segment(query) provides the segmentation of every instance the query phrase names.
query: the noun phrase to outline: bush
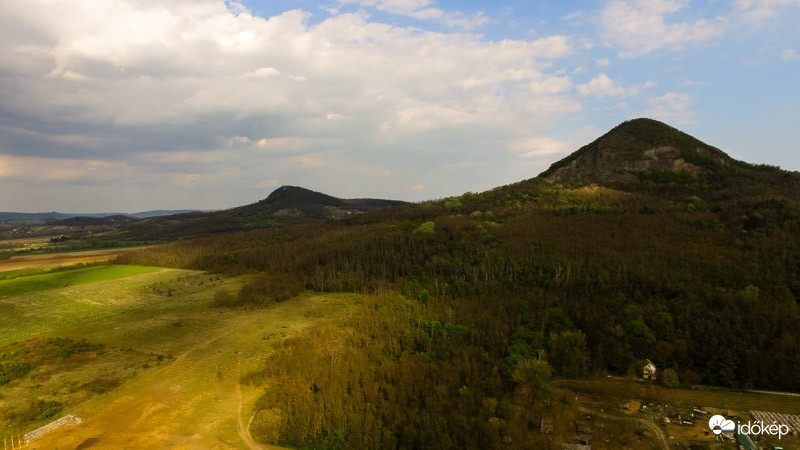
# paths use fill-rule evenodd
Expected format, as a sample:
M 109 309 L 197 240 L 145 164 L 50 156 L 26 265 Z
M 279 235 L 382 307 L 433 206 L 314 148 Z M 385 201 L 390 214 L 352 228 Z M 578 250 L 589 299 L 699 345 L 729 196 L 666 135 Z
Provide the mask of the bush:
M 122 380 L 120 378 L 112 377 L 99 377 L 80 386 L 87 391 L 96 394 L 101 394 L 112 390 L 118 387 L 122 384 Z
M 233 294 L 226 290 L 219 290 L 215 292 L 212 303 L 212 307 L 231 307 L 238 306 L 238 300 Z
M 417 228 L 414 229 L 413 234 L 418 235 L 422 235 L 433 234 L 435 229 L 435 223 L 431 221 L 421 223 Z
M 23 409 L 10 413 L 9 418 L 19 423 L 26 422 L 30 422 L 38 420 L 45 420 L 53 417 L 63 410 L 63 404 L 56 401 L 45 401 L 41 399 L 29 401 Z
M 300 294 L 304 288 L 302 281 L 295 277 L 287 274 L 265 274 L 257 277 L 246 283 L 235 297 L 227 291 L 220 290 L 215 293 L 212 306 L 217 307 L 230 307 L 247 306 L 262 307 L 274 302 L 280 302 L 294 297 Z
M 0 385 L 5 384 L 16 378 L 20 378 L 27 374 L 31 369 L 30 365 L 24 362 L 18 361 L 11 361 L 10 363 L 4 364 L 0 364 Z
M 675 370 L 671 368 L 668 368 L 664 370 L 659 378 L 662 385 L 666 387 L 671 388 L 678 387 L 680 383 L 679 378 Z

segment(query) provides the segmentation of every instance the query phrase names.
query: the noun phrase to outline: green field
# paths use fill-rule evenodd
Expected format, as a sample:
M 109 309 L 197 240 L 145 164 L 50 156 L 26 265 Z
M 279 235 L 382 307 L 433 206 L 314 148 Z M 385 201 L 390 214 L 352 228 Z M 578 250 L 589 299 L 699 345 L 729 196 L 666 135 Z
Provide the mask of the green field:
M 38 448 L 73 448 L 91 443 L 104 448 L 180 447 L 185 448 L 252 448 L 248 430 L 251 404 L 260 393 L 257 388 L 238 385 L 240 374 L 260 368 L 278 345 L 313 325 L 340 318 L 356 304 L 353 295 L 306 295 L 262 309 L 213 309 L 210 305 L 217 290 L 236 292 L 248 277 L 227 278 L 195 271 L 135 266 L 97 266 L 21 277 L 0 281 L 0 354 L 7 363 L 20 358 L 20 349 L 25 349 L 37 363 L 27 376 L 0 386 L 0 422 L 8 422 L 0 437 L 19 436 L 63 414 L 76 414 L 85 420 L 80 426 L 56 431 L 34 442 Z M 58 358 L 59 347 L 83 340 L 90 344 L 90 351 Z M 58 404 L 58 413 L 51 417 L 36 408 Z
M 98 266 L 67 271 L 23 277 L 0 281 L 0 345 L 29 339 L 34 337 L 51 335 L 55 332 L 80 325 L 102 317 L 111 316 L 146 304 L 146 299 L 137 297 L 131 292 L 164 277 L 168 273 L 177 274 L 181 271 L 165 271 L 159 268 L 136 266 Z
M 21 277 L 17 277 L 0 281 L 0 299 L 17 296 L 64 287 L 75 286 L 103 281 L 112 281 L 127 277 L 156 271 L 159 268 L 140 266 L 109 266 L 105 265 L 72 270 Z
M 16 278 L 37 275 L 47 273 L 49 269 L 19 269 L 15 270 L 11 270 L 5 271 L 0 272 L 0 281 L 10 280 Z

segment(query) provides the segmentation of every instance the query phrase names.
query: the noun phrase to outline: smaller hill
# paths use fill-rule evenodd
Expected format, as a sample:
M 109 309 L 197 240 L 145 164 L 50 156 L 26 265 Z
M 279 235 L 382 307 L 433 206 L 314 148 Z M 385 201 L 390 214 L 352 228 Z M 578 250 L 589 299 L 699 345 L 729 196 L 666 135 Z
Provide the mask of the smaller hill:
M 210 212 L 195 212 L 142 220 L 121 230 L 126 239 L 170 239 L 200 236 L 217 233 L 263 228 L 298 225 L 308 223 L 347 218 L 386 207 L 401 205 L 406 203 L 394 200 L 374 199 L 342 199 L 297 186 L 281 186 L 264 199 L 255 203 L 226 210 Z
M 307 222 L 319 220 L 338 219 L 371 211 L 385 207 L 405 204 L 405 202 L 393 200 L 371 199 L 342 199 L 304 188 L 295 186 L 282 186 L 275 190 L 266 198 L 253 204 L 242 206 L 213 214 L 220 217 L 227 216 L 236 217 L 247 222 L 258 222 L 263 219 L 275 220 L 279 218 L 296 219 L 300 222 Z

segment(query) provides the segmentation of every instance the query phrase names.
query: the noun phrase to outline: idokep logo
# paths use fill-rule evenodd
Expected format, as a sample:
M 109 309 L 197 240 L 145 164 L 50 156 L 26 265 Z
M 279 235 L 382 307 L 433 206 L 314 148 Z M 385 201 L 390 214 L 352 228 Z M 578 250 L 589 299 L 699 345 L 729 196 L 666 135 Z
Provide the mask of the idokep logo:
M 709 426 L 715 435 L 719 435 L 723 432 L 731 432 L 735 430 L 735 425 L 733 421 L 727 419 L 721 415 L 713 415 L 709 420 Z
M 730 432 L 735 431 L 739 434 L 758 435 L 764 434 L 768 435 L 777 436 L 779 440 L 784 435 L 789 434 L 790 430 L 789 425 L 776 423 L 768 424 L 759 421 L 735 424 L 732 420 L 727 419 L 721 415 L 714 415 L 709 420 L 709 426 L 714 434 L 718 435 L 724 432 Z

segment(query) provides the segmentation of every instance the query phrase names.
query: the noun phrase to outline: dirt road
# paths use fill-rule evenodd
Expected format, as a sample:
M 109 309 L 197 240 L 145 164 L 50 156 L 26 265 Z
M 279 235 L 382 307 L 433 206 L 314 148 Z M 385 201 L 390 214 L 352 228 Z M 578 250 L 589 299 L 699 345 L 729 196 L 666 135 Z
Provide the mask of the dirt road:
M 669 446 L 668 441 L 662 430 L 654 423 L 644 419 L 614 415 L 600 412 L 588 408 L 582 407 L 578 409 L 582 412 L 590 414 L 611 420 L 630 421 L 636 422 L 643 425 L 655 434 L 661 444 L 662 450 L 669 450 Z

